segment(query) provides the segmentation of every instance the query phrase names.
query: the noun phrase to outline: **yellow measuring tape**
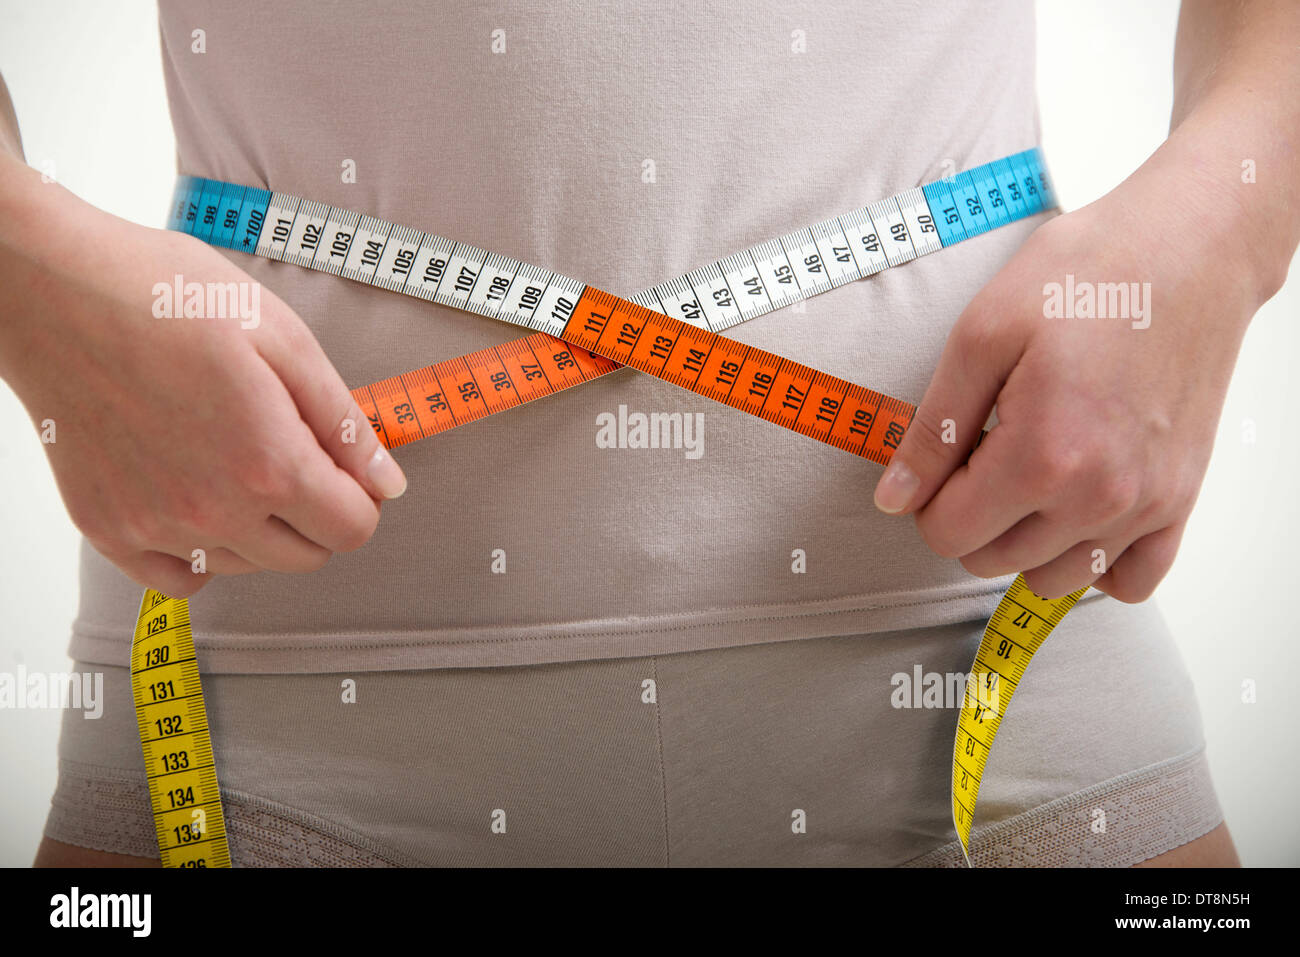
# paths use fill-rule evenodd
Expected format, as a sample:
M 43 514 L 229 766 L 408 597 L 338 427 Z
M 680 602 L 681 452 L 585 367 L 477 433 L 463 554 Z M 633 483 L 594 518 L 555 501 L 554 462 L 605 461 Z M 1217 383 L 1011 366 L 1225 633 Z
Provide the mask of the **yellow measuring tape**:
M 144 593 L 132 643 L 131 682 L 159 849 L 164 867 L 226 868 L 231 866 L 222 807 L 204 699 L 191 630 L 187 599 L 168 597 L 150 588 Z
M 952 773 L 952 805 L 953 819 L 966 861 L 970 864 L 970 836 L 978 793 L 992 745 L 1008 705 L 1032 657 L 1064 616 L 1087 591 L 1087 586 L 1062 598 L 1047 600 L 1030 591 L 1022 575 L 1018 575 L 1001 600 L 986 626 L 970 672 L 957 726 Z

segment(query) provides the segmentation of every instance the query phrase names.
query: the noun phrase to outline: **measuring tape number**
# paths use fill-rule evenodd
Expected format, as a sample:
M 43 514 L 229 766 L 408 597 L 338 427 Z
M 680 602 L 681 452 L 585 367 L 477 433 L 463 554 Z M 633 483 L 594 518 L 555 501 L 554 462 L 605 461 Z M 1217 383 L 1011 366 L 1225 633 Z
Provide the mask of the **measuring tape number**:
M 168 597 L 150 588 L 143 595 L 131 651 L 131 682 L 158 843 L 164 867 L 230 867 L 230 861 L 219 789 L 186 599 Z

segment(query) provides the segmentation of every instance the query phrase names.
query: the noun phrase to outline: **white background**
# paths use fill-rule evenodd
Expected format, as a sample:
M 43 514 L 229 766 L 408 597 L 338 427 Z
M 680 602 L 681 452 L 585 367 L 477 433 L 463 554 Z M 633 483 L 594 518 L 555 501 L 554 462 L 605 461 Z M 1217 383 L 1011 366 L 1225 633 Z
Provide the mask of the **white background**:
M 1300 278 L 1294 278 L 1253 320 L 1226 404 L 1212 465 L 1175 567 L 1156 595 L 1196 680 L 1216 787 L 1244 863 L 1254 865 L 1300 864 L 1300 821 L 1289 801 L 1296 780 L 1294 731 L 1300 711 L 1285 682 L 1300 675 L 1299 629 L 1286 610 L 1296 583 L 1290 558 L 1297 531 L 1297 446 L 1285 437 L 1286 422 L 1295 420 L 1300 388 L 1288 364 L 1297 354 Z M 0 66 L 16 106 L 29 164 L 42 168 L 51 161 L 58 179 L 81 197 L 119 216 L 160 226 L 175 172 L 174 148 L 164 94 L 154 6 L 141 0 L 111 3 L 0 0 Z M 1172 0 L 1039 1 L 1038 68 L 1045 149 L 1064 209 L 1081 207 L 1116 185 L 1157 147 L 1168 129 L 1176 3 Z M 67 518 L 36 434 L 16 397 L 0 384 L 0 671 L 68 669 L 65 651 L 76 606 L 76 531 Z M 36 849 L 55 779 L 57 711 L 0 710 L 0 865 L 27 865 Z M 1257 704 L 1242 703 L 1242 682 L 1257 682 Z M 1254 420 L 1258 436 L 1252 445 L 1242 440 L 1243 420 Z M 1262 189 L 1271 171 L 1260 167 L 1257 181 Z

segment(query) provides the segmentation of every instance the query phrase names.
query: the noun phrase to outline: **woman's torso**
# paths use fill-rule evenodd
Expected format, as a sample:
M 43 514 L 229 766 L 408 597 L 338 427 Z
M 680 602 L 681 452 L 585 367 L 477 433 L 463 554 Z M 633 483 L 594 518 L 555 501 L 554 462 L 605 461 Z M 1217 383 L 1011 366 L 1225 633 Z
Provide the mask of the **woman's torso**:
M 207 3 L 185 0 L 160 6 L 163 57 L 182 172 L 278 189 L 463 240 L 626 295 L 770 237 L 1037 143 L 1031 3 L 810 2 L 605 4 Z M 309 576 L 262 574 L 214 581 L 191 601 L 199 650 L 210 670 L 277 671 L 489 665 L 670 652 L 785 638 L 880 631 L 977 617 L 1006 581 L 981 582 L 925 549 L 911 521 L 878 514 L 871 501 L 879 467 L 627 369 L 587 385 L 398 450 L 410 489 L 388 505 L 372 542 Z M 1041 220 L 1037 217 L 731 329 L 726 334 L 904 399 L 919 401 L 956 315 Z M 523 336 L 522 329 L 291 266 L 231 253 L 233 260 L 300 313 L 350 386 Z M 84 660 L 123 661 L 140 590 L 86 545 L 73 653 Z M 627 412 L 703 414 L 700 450 L 599 448 L 597 416 Z M 193 31 L 202 29 L 205 52 L 194 52 Z

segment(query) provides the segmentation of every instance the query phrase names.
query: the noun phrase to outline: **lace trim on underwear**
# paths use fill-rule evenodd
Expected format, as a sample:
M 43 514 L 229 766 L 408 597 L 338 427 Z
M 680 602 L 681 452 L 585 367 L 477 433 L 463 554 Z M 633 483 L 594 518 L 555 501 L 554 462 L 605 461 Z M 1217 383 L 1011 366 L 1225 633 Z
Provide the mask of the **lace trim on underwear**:
M 359 834 L 312 815 L 265 799 L 222 788 L 223 808 L 232 863 L 237 867 L 417 867 L 417 863 Z M 121 854 L 157 859 L 159 854 L 147 789 L 141 773 L 59 760 L 59 779 L 44 835 L 60 842 Z
M 1100 783 L 1003 821 L 974 828 L 974 865 L 987 867 L 1132 866 L 1207 834 L 1223 820 L 1202 749 Z M 222 788 L 231 861 L 238 867 L 374 867 L 417 866 L 421 863 L 328 821 L 274 802 Z M 136 772 L 59 760 L 59 780 L 44 833 L 53 840 L 104 851 L 156 859 L 159 855 L 144 779 Z M 965 863 L 955 840 L 905 864 L 910 867 L 962 867 Z M 1094 830 L 1095 809 L 1103 810 L 1105 830 Z
M 972 836 L 972 863 L 977 867 L 1130 867 L 1203 836 L 1223 821 L 1203 748 L 1083 789 L 1005 820 L 974 828 Z M 909 867 L 965 867 L 959 843 L 954 841 L 905 864 Z

